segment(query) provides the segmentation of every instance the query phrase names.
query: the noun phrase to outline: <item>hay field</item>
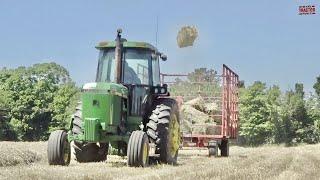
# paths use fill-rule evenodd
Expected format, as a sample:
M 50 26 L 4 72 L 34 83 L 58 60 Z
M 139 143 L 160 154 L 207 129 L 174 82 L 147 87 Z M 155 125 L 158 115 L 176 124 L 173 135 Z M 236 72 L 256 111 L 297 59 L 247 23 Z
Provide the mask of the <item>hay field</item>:
M 297 147 L 267 146 L 255 148 L 246 148 L 234 146 L 230 150 L 230 157 L 226 158 L 208 158 L 206 150 L 180 150 L 179 163 L 177 166 L 163 165 L 153 165 L 147 168 L 134 168 L 126 167 L 126 159 L 116 156 L 108 156 L 108 162 L 80 164 L 72 161 L 69 167 L 53 166 L 47 165 L 46 152 L 46 142 L 34 142 L 30 143 L 26 142 L 0 142 L 0 179 L 82 179 L 86 180 L 95 179 L 161 179 L 319 179 L 320 175 L 320 145 L 302 145 Z

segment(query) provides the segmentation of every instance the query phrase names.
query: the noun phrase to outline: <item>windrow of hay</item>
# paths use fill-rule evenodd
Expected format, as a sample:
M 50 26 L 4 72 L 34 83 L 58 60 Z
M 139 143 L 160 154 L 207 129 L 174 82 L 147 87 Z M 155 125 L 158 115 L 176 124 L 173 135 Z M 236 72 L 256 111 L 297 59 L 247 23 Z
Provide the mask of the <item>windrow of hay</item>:
M 28 164 L 36 162 L 41 160 L 41 155 L 31 150 L 26 146 L 23 145 L 26 143 L 16 142 L 0 142 L 0 167 L 8 166 L 12 166 L 24 164 Z

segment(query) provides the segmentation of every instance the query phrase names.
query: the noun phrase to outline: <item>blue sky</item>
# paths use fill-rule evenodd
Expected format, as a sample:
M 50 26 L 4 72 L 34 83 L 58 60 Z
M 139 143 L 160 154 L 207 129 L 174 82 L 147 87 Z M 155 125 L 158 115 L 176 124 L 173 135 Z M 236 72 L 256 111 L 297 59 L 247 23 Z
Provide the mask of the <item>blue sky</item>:
M 156 18 L 159 17 L 158 49 L 168 54 L 168 61 L 162 63 L 162 72 L 186 73 L 197 67 L 214 68 L 220 70 L 223 62 L 233 68 L 248 85 L 257 80 L 266 81 L 268 85 L 279 84 L 283 90 L 293 88 L 295 82 L 304 82 L 306 91 L 311 91 L 316 76 L 320 75 L 320 14 L 320 1 L 305 0 L 285 1 L 272 0 L 258 1 L 253 0 L 249 1 L 188 1 L 184 0 L 178 1 L 143 1 L 139 0 L 135 1 L 71 0 L 66 1 L 60 0 L 51 1 L 47 0 L 30 0 L 26 1 L 10 0 L 0 0 L 0 67 L 16 67 L 21 65 L 28 66 L 36 63 L 54 61 L 64 66 L 69 70 L 72 77 L 79 85 L 94 80 L 97 63 L 97 51 L 93 48 L 100 40 L 114 40 L 117 27 L 123 28 L 123 36 L 128 39 L 155 43 L 156 25 Z M 200 33 L 193 47 L 178 49 L 176 42 L 176 36 L 180 27 L 186 25 L 195 25 Z M 298 5 L 311 5 L 316 5 L 317 15 L 302 16 L 298 15 Z

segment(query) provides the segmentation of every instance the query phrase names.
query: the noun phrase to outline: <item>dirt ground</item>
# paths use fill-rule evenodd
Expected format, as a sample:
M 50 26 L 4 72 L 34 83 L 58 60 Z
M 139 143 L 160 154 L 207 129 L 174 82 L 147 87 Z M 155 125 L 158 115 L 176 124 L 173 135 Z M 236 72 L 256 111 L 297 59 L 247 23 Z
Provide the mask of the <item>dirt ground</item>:
M 109 156 L 107 162 L 82 164 L 72 161 L 69 167 L 55 166 L 50 166 L 47 164 L 46 149 L 46 142 L 37 142 L 27 143 L 0 142 L 0 179 L 82 179 L 86 180 L 93 179 L 159 179 L 319 179 L 320 175 L 320 145 L 303 145 L 295 147 L 271 146 L 266 146 L 255 148 L 248 148 L 232 146 L 230 150 L 230 157 L 226 158 L 208 158 L 206 150 L 188 150 L 184 149 L 179 152 L 179 164 L 176 166 L 156 164 L 146 168 L 132 168 L 126 166 L 126 159 L 118 156 Z M 16 163 L 9 163 L 13 161 Z

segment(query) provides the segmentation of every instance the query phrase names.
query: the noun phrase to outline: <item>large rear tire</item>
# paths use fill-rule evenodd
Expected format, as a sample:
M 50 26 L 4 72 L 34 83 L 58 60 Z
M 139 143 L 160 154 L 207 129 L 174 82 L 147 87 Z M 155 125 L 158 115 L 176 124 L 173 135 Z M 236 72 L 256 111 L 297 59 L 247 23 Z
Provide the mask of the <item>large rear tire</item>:
M 47 151 L 48 161 L 50 165 L 61 165 L 65 166 L 69 165 L 71 156 L 70 149 L 70 145 L 67 138 L 67 133 L 63 130 L 58 130 L 51 133 L 49 138 L 48 143 Z
M 156 153 L 160 153 L 160 161 L 164 163 L 172 164 L 176 164 L 177 160 L 180 143 L 180 130 L 179 113 L 177 104 L 175 99 L 164 98 L 159 100 L 160 102 L 152 112 L 151 116 L 149 117 L 149 121 L 147 124 L 147 133 L 151 141 L 153 141 L 156 145 Z
M 149 141 L 148 137 L 146 133 L 142 131 L 133 131 L 131 135 L 128 143 L 127 152 L 128 162 L 127 160 L 128 166 L 135 167 L 144 167 L 148 166 L 149 162 Z
M 108 143 L 100 143 L 99 146 L 95 143 L 89 143 L 77 141 L 74 141 L 73 147 L 74 149 L 74 153 L 76 161 L 83 163 L 88 162 L 99 162 L 104 161 L 107 159 L 108 149 Z M 72 131 L 73 135 L 76 135 L 83 134 L 82 117 L 82 104 L 83 103 L 79 102 L 77 108 L 76 106 L 76 111 L 74 115 Z

